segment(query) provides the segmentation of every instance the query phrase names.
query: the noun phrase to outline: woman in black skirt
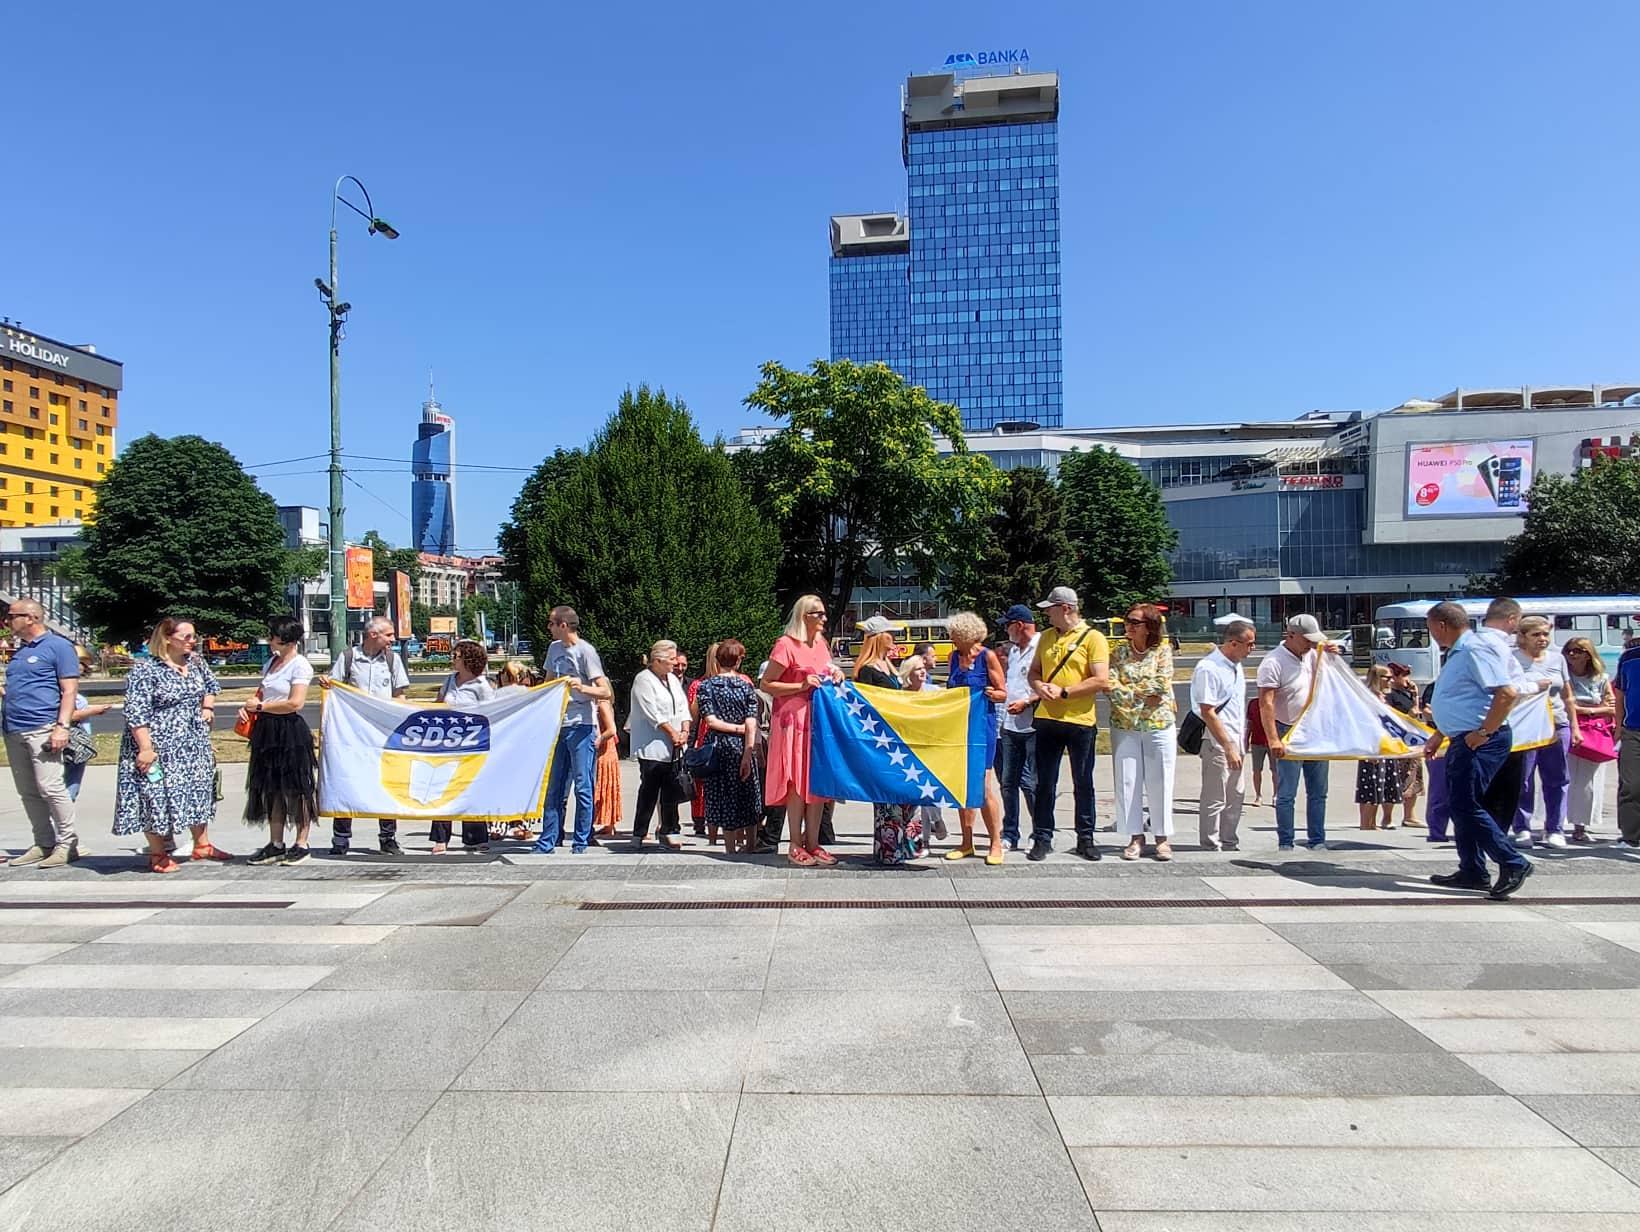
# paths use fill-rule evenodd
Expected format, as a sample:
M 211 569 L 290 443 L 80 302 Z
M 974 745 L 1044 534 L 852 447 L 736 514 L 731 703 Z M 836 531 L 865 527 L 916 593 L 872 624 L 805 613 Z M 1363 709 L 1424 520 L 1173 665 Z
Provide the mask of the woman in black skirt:
M 301 714 L 315 670 L 298 650 L 305 630 L 297 619 L 284 615 L 270 623 L 268 639 L 273 656 L 264 671 L 260 689 L 239 712 L 241 721 L 255 715 L 250 741 L 245 822 L 270 826 L 270 842 L 250 858 L 252 864 L 297 864 L 309 859 L 308 834 L 316 815 L 316 759 L 311 729 Z M 294 827 L 293 844 L 287 849 L 282 841 L 286 824 Z

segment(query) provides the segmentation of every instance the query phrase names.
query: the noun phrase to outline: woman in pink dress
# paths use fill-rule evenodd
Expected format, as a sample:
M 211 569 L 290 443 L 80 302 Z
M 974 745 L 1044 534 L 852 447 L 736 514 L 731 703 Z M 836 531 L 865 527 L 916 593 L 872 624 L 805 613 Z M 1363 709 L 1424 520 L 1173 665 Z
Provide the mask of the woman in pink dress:
M 839 684 L 844 676 L 834 664 L 825 634 L 826 614 L 824 601 L 817 595 L 804 595 L 793 605 L 784 634 L 776 641 L 760 684 L 773 700 L 764 801 L 771 807 L 785 804 L 790 838 L 789 859 L 798 866 L 832 866 L 837 860 L 820 845 L 821 820 L 826 800 L 809 791 L 810 692 L 827 679 Z

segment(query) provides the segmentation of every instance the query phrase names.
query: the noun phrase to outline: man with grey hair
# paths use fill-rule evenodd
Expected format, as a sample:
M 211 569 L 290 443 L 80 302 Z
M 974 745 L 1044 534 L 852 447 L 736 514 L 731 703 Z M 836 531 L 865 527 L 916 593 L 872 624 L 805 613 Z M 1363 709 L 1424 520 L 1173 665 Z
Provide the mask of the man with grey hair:
M 1447 794 L 1459 864 L 1456 873 L 1434 875 L 1429 879 L 1440 887 L 1489 891 L 1489 897 L 1502 901 L 1518 890 L 1534 869 L 1506 838 L 1504 829 L 1484 802 L 1488 789 L 1509 755 L 1513 736 L 1508 720 L 1517 694 L 1511 685 L 1513 656 L 1498 640 L 1470 630 L 1463 607 L 1445 601 L 1432 607 L 1425 620 L 1432 641 L 1447 652 L 1431 701 L 1434 731 L 1426 744 L 1423 756 L 1431 758 L 1445 746 Z M 1501 867 L 1497 883 L 1489 882 L 1485 860 L 1488 855 Z
M 1239 847 L 1238 830 L 1244 795 L 1243 752 L 1246 734 L 1246 680 L 1242 664 L 1257 644 L 1254 624 L 1244 620 L 1233 620 L 1220 627 L 1220 645 L 1198 663 L 1191 677 L 1190 695 L 1191 707 L 1207 727 L 1200 747 L 1201 785 L 1199 796 L 1199 823 L 1201 847 L 1208 850 L 1236 851 Z
M 393 649 L 395 628 L 391 620 L 384 616 L 373 616 L 365 625 L 360 645 L 344 651 L 335 676 L 318 676 L 317 681 L 323 689 L 339 680 L 374 697 L 399 698 L 407 693 L 409 682 L 407 669 L 401 655 Z M 347 856 L 352 835 L 352 818 L 333 817 L 333 839 L 329 854 Z M 396 839 L 396 819 L 378 819 L 379 850 L 386 855 L 402 854 Z
M 1292 850 L 1295 841 L 1296 803 L 1301 777 L 1306 795 L 1306 847 L 1312 850 L 1325 850 L 1325 816 L 1328 787 L 1328 763 L 1324 761 L 1296 761 L 1286 758 L 1284 739 L 1308 701 L 1320 653 L 1326 639 L 1315 616 L 1300 613 L 1286 620 L 1282 640 L 1263 660 L 1256 676 L 1261 722 L 1265 732 L 1270 756 L 1275 760 L 1276 787 L 1274 805 L 1279 850 Z
M 3 722 L 4 739 L 14 784 L 33 831 L 33 844 L 28 851 L 8 861 L 11 866 L 60 867 L 79 857 L 74 802 L 65 784 L 63 751 L 67 744 L 80 671 L 79 658 L 71 641 L 47 629 L 42 606 L 34 599 L 13 600 L 8 609 L 8 627 L 17 644 L 6 674 Z
M 1506 834 L 1515 829 L 1514 840 L 1517 845 L 1529 848 L 1534 844 L 1529 821 L 1518 830 L 1514 827 L 1524 779 L 1524 752 L 1511 750 L 1484 793 L 1483 802 L 1487 810 Z M 1506 662 L 1510 672 L 1510 684 L 1517 695 L 1524 692 L 1525 672 L 1514 653 L 1518 628 L 1524 612 L 1519 602 L 1511 598 L 1499 597 L 1491 601 L 1477 634 L 1489 642 Z

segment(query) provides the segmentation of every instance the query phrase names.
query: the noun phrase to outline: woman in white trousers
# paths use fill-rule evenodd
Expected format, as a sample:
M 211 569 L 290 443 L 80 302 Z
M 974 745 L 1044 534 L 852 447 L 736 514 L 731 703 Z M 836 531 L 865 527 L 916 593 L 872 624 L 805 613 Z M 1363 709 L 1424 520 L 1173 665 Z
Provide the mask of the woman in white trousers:
M 1171 860 L 1175 763 L 1177 749 L 1171 650 L 1161 631 L 1161 612 L 1152 604 L 1138 604 L 1125 617 L 1125 635 L 1112 649 L 1110 669 L 1110 698 L 1113 762 L 1119 825 L 1129 840 L 1120 857 L 1135 861 L 1144 855 L 1148 805 L 1148 828 L 1154 840 L 1154 857 L 1161 862 Z

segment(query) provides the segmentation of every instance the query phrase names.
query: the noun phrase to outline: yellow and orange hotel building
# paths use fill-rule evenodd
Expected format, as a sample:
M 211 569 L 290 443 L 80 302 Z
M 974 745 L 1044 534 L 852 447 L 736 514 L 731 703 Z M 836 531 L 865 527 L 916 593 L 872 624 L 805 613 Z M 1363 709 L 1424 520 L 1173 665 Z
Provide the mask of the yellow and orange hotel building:
M 0 527 L 31 527 L 87 518 L 93 510 L 96 491 L 114 457 L 122 365 L 87 346 L 70 345 L 31 332 L 7 320 L 0 324 Z

